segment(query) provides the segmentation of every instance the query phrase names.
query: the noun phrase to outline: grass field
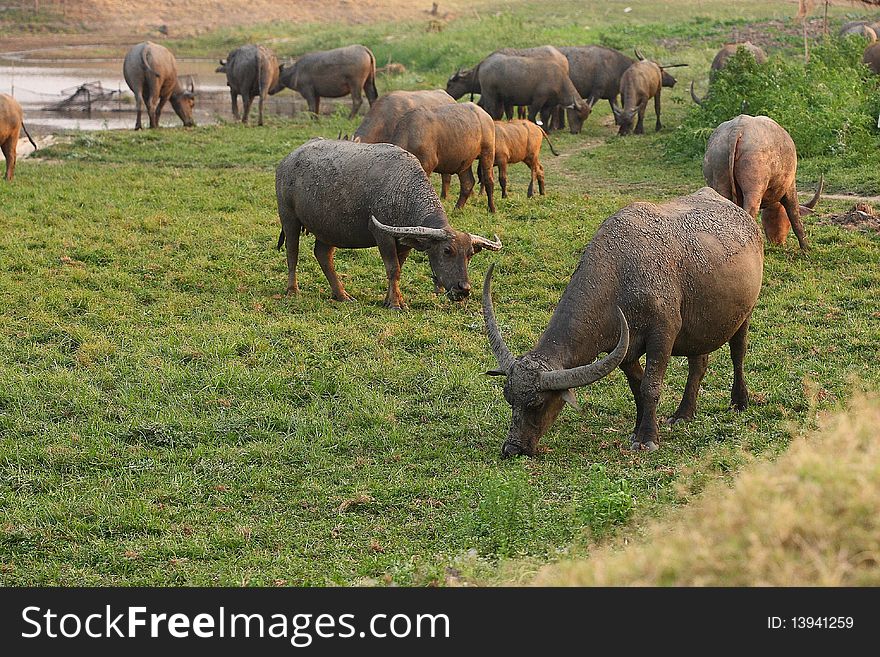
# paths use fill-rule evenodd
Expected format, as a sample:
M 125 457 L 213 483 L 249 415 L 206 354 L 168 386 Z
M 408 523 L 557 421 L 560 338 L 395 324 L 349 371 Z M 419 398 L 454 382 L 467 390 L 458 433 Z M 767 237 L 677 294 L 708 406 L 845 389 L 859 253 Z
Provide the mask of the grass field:
M 404 269 L 400 287 L 411 309 L 401 314 L 383 309 L 384 271 L 376 250 L 339 251 L 336 264 L 357 304 L 334 304 L 306 237 L 300 254 L 300 297 L 285 299 L 286 264 L 274 247 L 278 235 L 273 168 L 287 153 L 312 136 L 334 137 L 358 126 L 341 112 L 318 120 L 270 118 L 266 128 L 221 125 L 195 129 L 82 134 L 19 164 L 14 185 L 0 185 L 0 315 L 0 584 L 291 585 L 374 582 L 443 583 L 451 573 L 491 579 L 498 561 L 536 564 L 589 549 L 590 542 L 686 503 L 712 480 L 728 476 L 756 457 L 771 457 L 856 391 L 880 386 L 879 237 L 807 220 L 812 252 L 801 256 L 794 244 L 767 248 L 764 286 L 753 321 L 745 372 L 756 403 L 740 416 L 727 411 L 732 373 L 726 349 L 713 355 L 695 422 L 664 431 L 661 451 L 648 455 L 626 451 L 635 408 L 619 371 L 580 394 L 584 415 L 566 409 L 543 441 L 547 449 L 536 459 L 499 460 L 510 414 L 498 380 L 482 374 L 494 363 L 485 337 L 478 298 L 460 306 L 433 295 L 427 260 L 415 253 Z M 491 262 L 497 262 L 494 289 L 499 321 L 511 348 L 521 352 L 534 345 L 577 263 L 580 252 L 603 219 L 634 199 L 663 200 L 701 187 L 700 160 L 668 153 L 672 132 L 692 110 L 686 87 L 691 78 L 704 82 L 710 58 L 732 30 L 794 15 L 790 3 L 673 2 L 661 17 L 644 2 L 610 2 L 597 12 L 573 2 L 556 3 L 554 11 L 517 2 L 497 15 L 462 16 L 441 31 L 386 39 L 390 26 L 368 25 L 302 32 L 278 51 L 359 41 L 374 48 L 380 64 L 390 56 L 409 68 L 402 77 L 380 81 L 381 90 L 440 85 L 457 66 L 473 63 L 495 47 L 513 44 L 606 42 L 688 62 L 674 91 L 664 93 L 664 132 L 622 139 L 615 136 L 607 103 L 600 104 L 580 135 L 553 134 L 560 158 L 544 153 L 549 195 L 528 200 L 523 165 L 511 168 L 511 196 L 490 216 L 481 197 L 449 216 L 457 228 L 503 238 L 504 251 L 475 256 L 470 275 L 476 287 Z M 798 172 L 802 190 L 809 191 L 824 171 L 831 192 L 877 192 L 876 164 L 845 155 L 804 160 Z M 249 37 L 263 40 L 287 28 L 275 26 L 223 32 L 178 44 L 182 52 L 212 54 Z M 673 412 L 688 369 L 676 359 L 667 376 L 660 413 Z M 778 46 L 797 54 L 797 31 L 779 33 Z M 841 210 L 852 203 L 824 202 L 821 211 Z

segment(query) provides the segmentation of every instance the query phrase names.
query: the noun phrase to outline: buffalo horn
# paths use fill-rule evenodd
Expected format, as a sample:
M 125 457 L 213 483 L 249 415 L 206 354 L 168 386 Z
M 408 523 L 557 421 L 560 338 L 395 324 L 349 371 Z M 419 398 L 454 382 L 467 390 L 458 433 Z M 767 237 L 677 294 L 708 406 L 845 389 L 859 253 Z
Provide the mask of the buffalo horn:
M 820 199 L 822 193 L 824 188 L 824 175 L 822 175 L 817 189 L 813 197 L 810 201 L 805 204 L 801 204 L 801 211 L 806 214 L 812 211 Z M 808 210 L 805 213 L 804 209 Z
M 499 368 L 490 372 L 492 374 L 506 374 L 514 362 L 514 358 L 504 341 L 495 318 L 491 292 L 491 279 L 495 263 L 491 263 L 484 280 L 482 302 L 484 319 L 491 348 L 499 364 Z
M 661 65 L 660 64 L 660 68 L 663 69 L 673 68 L 680 67 L 687 67 L 690 65 L 685 63 L 679 63 L 681 64 Z
M 496 233 L 494 236 L 494 241 L 475 234 L 470 234 L 474 247 L 484 248 L 485 249 L 495 251 L 500 251 L 502 248 L 502 243 Z
M 629 327 L 622 310 L 618 306 L 617 311 L 619 322 L 619 342 L 613 351 L 600 361 L 590 364 L 578 367 L 547 372 L 542 372 L 540 377 L 539 388 L 543 390 L 564 390 L 588 385 L 597 381 L 606 376 L 618 366 L 624 359 L 628 350 L 629 342 Z
M 637 57 L 640 61 L 644 61 L 646 59 L 637 47 L 634 50 Z
M 446 240 L 448 236 L 445 230 L 420 226 L 398 227 L 385 225 L 378 221 L 375 217 L 371 215 L 371 221 L 376 228 L 390 235 L 397 237 L 423 237 L 438 240 Z

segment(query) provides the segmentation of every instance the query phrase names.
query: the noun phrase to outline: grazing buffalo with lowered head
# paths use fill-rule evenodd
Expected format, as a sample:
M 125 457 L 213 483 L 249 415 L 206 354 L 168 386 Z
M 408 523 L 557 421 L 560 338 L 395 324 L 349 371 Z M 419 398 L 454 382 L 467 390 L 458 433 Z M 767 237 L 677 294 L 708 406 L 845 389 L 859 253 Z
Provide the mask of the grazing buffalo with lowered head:
M 522 162 L 531 170 L 531 179 L 526 196 L 532 198 L 534 191 L 534 185 L 537 180 L 540 195 L 545 194 L 544 169 L 539 159 L 542 142 L 546 139 L 552 153 L 558 156 L 548 136 L 542 127 L 529 121 L 515 120 L 508 122 L 495 121 L 495 150 L 494 163 L 499 171 L 499 180 L 503 198 L 507 198 L 507 165 Z M 483 176 L 482 167 L 478 167 L 478 177 L 482 184 Z
M 333 262 L 335 248 L 379 248 L 389 282 L 384 306 L 396 309 L 405 307 L 399 286 L 401 268 L 412 248 L 426 252 L 437 289 L 445 288 L 450 299 L 459 300 L 469 296 L 468 262 L 473 255 L 483 249 L 500 250 L 502 243 L 453 229 L 433 188 L 418 161 L 409 153 L 391 144 L 363 144 L 357 142 L 313 139 L 289 154 L 278 166 L 276 172 L 276 196 L 282 228 L 277 248 L 287 241 L 288 294 L 298 294 L 296 271 L 301 233 L 313 233 L 316 239 L 314 253 L 331 287 L 333 298 L 339 301 L 351 301 L 336 273 Z
M 258 125 L 263 126 L 263 105 L 270 91 L 278 88 L 280 68 L 275 54 L 269 49 L 260 45 L 245 45 L 230 52 L 226 60 L 220 60 L 220 65 L 215 71 L 225 73 L 231 97 L 232 111 L 235 120 L 241 119 L 242 123 L 247 123 L 251 106 L 254 98 L 258 98 Z M 237 97 L 242 96 L 243 110 L 240 118 Z
M 707 368 L 709 354 L 729 342 L 734 372 L 731 405 L 736 410 L 746 409 L 749 399 L 743 371 L 749 322 L 761 288 L 763 268 L 763 242 L 756 224 L 748 214 L 707 187 L 662 205 L 635 203 L 620 210 L 603 223 L 581 257 L 580 262 L 536 347 L 517 359 L 506 346 L 495 319 L 490 288 L 492 266 L 487 273 L 483 290 L 483 310 L 490 344 L 499 366 L 487 374 L 505 376 L 504 397 L 513 409 L 512 423 L 502 450 L 502 455 L 535 454 L 537 444 L 567 402 L 578 407 L 573 389 L 596 382 L 618 367 L 625 373 L 636 404 L 636 424 L 630 441 L 633 449 L 655 450 L 659 443 L 657 408 L 664 375 L 671 356 L 686 356 L 690 367 L 683 398 L 669 422 L 693 419 L 700 385 Z M 639 361 L 643 353 L 647 356 L 644 371 Z M 593 363 L 603 351 L 610 354 Z
M 673 88 L 677 80 L 664 69 L 682 66 L 687 64 L 662 65 L 647 59 L 636 49 L 638 60 L 625 71 L 620 82 L 620 94 L 623 107 L 619 110 L 612 108 L 620 135 L 628 135 L 633 129 L 633 122 L 637 114 L 638 119 L 635 129 L 635 134 L 644 134 L 643 120 L 648 101 L 653 97 L 656 117 L 656 132 L 662 128 L 660 117 L 662 87 Z
M 857 36 L 861 36 L 873 43 L 878 40 L 878 35 L 877 31 L 878 23 L 871 23 L 867 21 L 852 21 L 843 25 L 839 32 L 839 37 Z
M 133 46 L 127 53 L 124 60 L 123 69 L 124 78 L 135 96 L 137 114 L 135 129 L 139 130 L 142 126 L 142 105 L 146 105 L 150 128 L 158 128 L 162 110 L 166 102 L 170 100 L 172 107 L 186 127 L 195 126 L 192 116 L 195 100 L 195 89 L 191 80 L 188 89 L 183 88 L 178 78 L 176 61 L 172 53 L 163 46 L 148 41 Z
M 22 130 L 36 150 L 36 144 L 27 131 L 23 122 L 23 112 L 19 103 L 12 96 L 0 93 L 0 144 L 6 163 L 5 180 L 13 181 L 17 157 L 17 148 L 20 134 Z
M 485 177 L 489 212 L 495 212 L 494 195 L 493 164 L 495 145 L 495 132 L 494 123 L 490 116 L 474 103 L 466 102 L 419 107 L 406 114 L 399 123 L 391 142 L 415 155 L 428 175 L 435 172 L 450 175 L 458 175 L 460 183 L 460 194 L 455 208 L 460 210 L 465 204 L 476 184 L 471 166 L 475 159 L 488 173 Z
M 807 251 L 808 245 L 800 214 L 810 214 L 821 196 L 822 183 L 811 201 L 799 206 L 796 185 L 797 155 L 795 145 L 787 131 L 769 117 L 742 115 L 719 125 L 709 138 L 703 164 L 703 173 L 707 183 L 720 194 L 746 210 L 756 220 L 758 211 L 762 211 L 762 224 L 768 240 L 775 244 L 784 244 L 790 228 L 794 230 L 801 249 Z
M 292 64 L 282 66 L 280 73 L 280 84 L 269 92 L 274 94 L 286 87 L 299 92 L 306 100 L 310 111 L 317 116 L 320 109 L 320 101 L 322 97 L 337 98 L 352 94 L 352 109 L 350 117 L 354 117 L 358 112 L 362 104 L 361 90 L 365 93 L 371 105 L 379 97 L 375 82 L 376 67 L 374 54 L 366 47 L 358 44 L 330 50 L 314 52 L 303 55 Z
M 569 62 L 569 75 L 579 94 L 592 106 L 601 99 L 607 100 L 613 110 L 619 109 L 616 101 L 620 91 L 620 81 L 623 73 L 636 61 L 616 50 L 600 46 L 585 46 L 581 47 L 563 47 L 559 48 Z
M 868 46 L 865 50 L 863 56 L 863 63 L 867 64 L 874 73 L 880 75 L 880 43 L 875 43 Z
M 767 62 L 767 56 L 763 49 L 749 42 L 745 42 L 728 44 L 721 48 L 714 58 L 710 68 L 710 79 L 716 73 L 726 67 L 729 60 L 741 49 L 751 54 L 757 64 L 762 64 Z M 703 104 L 704 99 L 697 96 L 694 90 L 694 82 L 692 81 L 690 87 L 690 94 L 694 102 L 699 105 Z
M 564 108 L 568 116 L 570 131 L 574 134 L 580 132 L 583 122 L 591 113 L 591 106 L 581 98 L 568 75 L 568 68 L 553 59 L 508 55 L 497 53 L 487 58 L 480 64 L 479 77 L 482 94 L 480 104 L 496 120 L 501 118 L 508 106 L 529 106 L 529 120 L 535 121 L 539 112 L 548 118 L 557 106 Z

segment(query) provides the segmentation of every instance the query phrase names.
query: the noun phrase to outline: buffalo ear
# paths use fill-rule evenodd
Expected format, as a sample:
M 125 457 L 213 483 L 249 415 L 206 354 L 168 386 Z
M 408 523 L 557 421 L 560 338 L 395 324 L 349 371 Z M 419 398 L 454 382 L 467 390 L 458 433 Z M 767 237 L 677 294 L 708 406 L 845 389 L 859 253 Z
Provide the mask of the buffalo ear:
M 562 397 L 565 402 L 570 405 L 578 412 L 582 412 L 582 408 L 579 403 L 577 399 L 575 394 L 572 389 L 567 389 L 562 392 Z
M 485 374 L 489 376 L 507 376 L 507 371 L 499 369 L 492 369 L 485 372 Z

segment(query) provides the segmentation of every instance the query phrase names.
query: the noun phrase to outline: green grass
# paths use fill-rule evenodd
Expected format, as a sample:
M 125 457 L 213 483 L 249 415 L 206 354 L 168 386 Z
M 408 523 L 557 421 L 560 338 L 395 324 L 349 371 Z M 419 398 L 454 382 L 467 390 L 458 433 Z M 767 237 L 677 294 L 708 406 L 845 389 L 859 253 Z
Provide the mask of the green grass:
M 625 450 L 635 411 L 627 385 L 619 371 L 581 393 L 584 415 L 566 409 L 543 441 L 548 450 L 535 459 L 499 460 L 510 414 L 498 380 L 482 373 L 492 365 L 477 298 L 462 306 L 434 296 L 426 258 L 415 253 L 404 269 L 400 287 L 411 308 L 402 314 L 383 310 L 384 270 L 376 250 L 339 251 L 336 264 L 357 304 L 335 304 L 305 237 L 300 259 L 300 297 L 283 298 L 287 265 L 274 247 L 278 232 L 274 195 L 274 165 L 309 136 L 352 132 L 358 123 L 335 114 L 317 121 L 272 118 L 264 129 L 231 125 L 137 133 L 122 131 L 82 135 L 20 163 L 14 185 L 0 185 L 0 322 L 0 581 L 4 584 L 318 584 L 378 581 L 419 584 L 444 581 L 446 567 L 490 570 L 497 559 L 546 560 L 686 501 L 707 481 L 736 471 L 754 455 L 777 455 L 822 412 L 842 404 L 855 389 L 880 386 L 876 365 L 880 354 L 880 238 L 807 221 L 813 251 L 801 256 L 793 245 L 767 248 L 764 288 L 753 321 L 745 372 L 758 403 L 739 416 L 727 410 L 732 369 L 725 349 L 713 356 L 695 422 L 664 431 L 661 451 L 646 456 Z M 490 262 L 498 262 L 494 287 L 498 319 L 510 347 L 519 353 L 534 345 L 576 265 L 581 250 L 604 219 L 633 199 L 664 200 L 702 185 L 698 159 L 666 161 L 669 138 L 691 110 L 683 84 L 664 98 L 665 132 L 617 139 L 604 103 L 579 136 L 552 136 L 563 157 L 544 155 L 549 195 L 527 200 L 525 167 L 511 168 L 511 196 L 490 216 L 481 197 L 449 216 L 456 227 L 503 238 L 504 251 L 475 257 L 470 278 L 479 283 Z M 821 167 L 840 189 L 862 187 L 865 168 L 836 160 L 806 160 L 799 172 L 805 187 Z M 660 413 L 672 413 L 683 389 L 687 366 L 676 358 L 667 375 Z M 715 45 L 696 43 L 675 54 L 707 62 Z M 480 45 L 452 25 L 437 37 Z M 688 31 L 690 20 L 681 15 L 668 31 Z

